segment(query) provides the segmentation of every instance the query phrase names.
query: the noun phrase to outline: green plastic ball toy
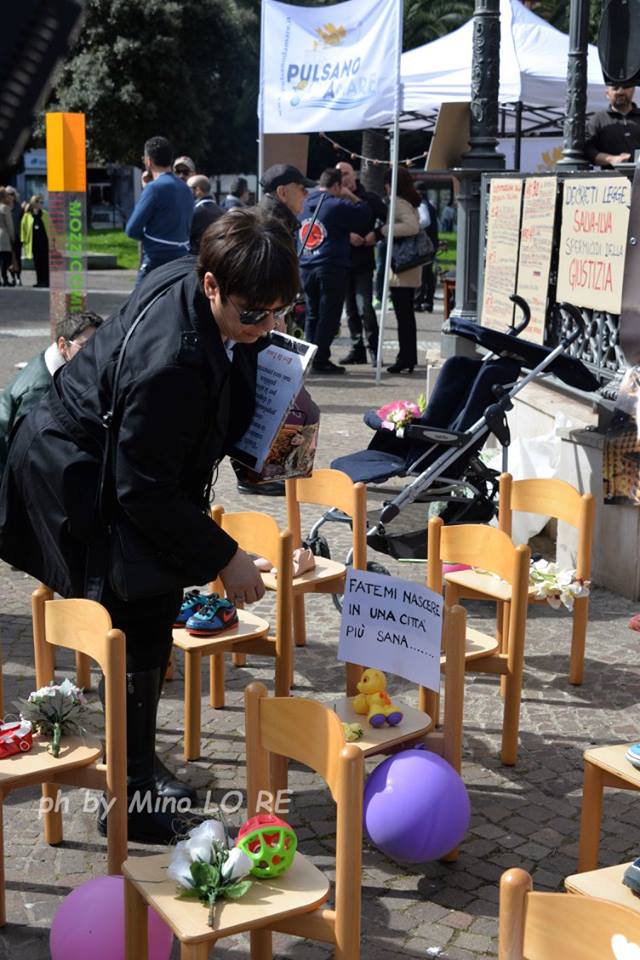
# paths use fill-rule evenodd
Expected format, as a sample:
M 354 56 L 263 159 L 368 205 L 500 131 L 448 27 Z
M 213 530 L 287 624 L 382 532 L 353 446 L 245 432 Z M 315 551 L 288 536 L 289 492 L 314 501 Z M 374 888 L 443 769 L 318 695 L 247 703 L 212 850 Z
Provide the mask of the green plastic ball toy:
M 271 879 L 281 876 L 292 865 L 297 847 L 297 837 L 290 825 L 278 817 L 268 814 L 259 814 L 248 820 L 240 830 L 235 845 L 243 850 L 254 863 L 250 872 L 253 876 L 263 879 Z

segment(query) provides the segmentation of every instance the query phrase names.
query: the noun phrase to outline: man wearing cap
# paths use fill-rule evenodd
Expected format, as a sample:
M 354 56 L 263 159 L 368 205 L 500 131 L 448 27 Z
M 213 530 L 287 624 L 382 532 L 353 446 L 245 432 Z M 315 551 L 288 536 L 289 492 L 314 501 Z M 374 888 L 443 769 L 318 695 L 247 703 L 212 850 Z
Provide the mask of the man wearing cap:
M 195 163 L 189 156 L 180 156 L 173 162 L 173 171 L 176 176 L 186 182 L 190 177 L 196 173 L 196 168 Z
M 260 204 L 265 213 L 282 221 L 295 239 L 300 226 L 299 219 L 303 211 L 307 188 L 314 188 L 316 183 L 302 174 L 301 170 L 290 164 L 276 164 L 266 170 L 261 179 L 261 183 L 265 192 Z
M 186 184 L 172 172 L 173 147 L 165 137 L 155 136 L 145 143 L 143 160 L 145 169 L 153 179 L 144 189 L 125 227 L 125 234 L 131 238 L 142 241 L 142 258 L 137 280 L 138 284 L 154 269 L 188 254 L 190 250 L 190 233 L 193 214 L 193 196 Z
M 607 84 L 605 91 L 609 105 L 606 110 L 599 111 L 592 115 L 588 122 L 585 146 L 585 155 L 592 164 L 607 168 L 616 164 L 633 161 L 635 150 L 640 149 L 640 111 L 633 101 L 635 87 L 611 82 Z
M 203 175 L 194 175 L 187 180 L 187 185 L 191 190 L 195 199 L 191 235 L 191 250 L 194 255 L 198 253 L 202 236 L 207 228 L 224 213 L 211 194 L 211 187 L 209 179 Z

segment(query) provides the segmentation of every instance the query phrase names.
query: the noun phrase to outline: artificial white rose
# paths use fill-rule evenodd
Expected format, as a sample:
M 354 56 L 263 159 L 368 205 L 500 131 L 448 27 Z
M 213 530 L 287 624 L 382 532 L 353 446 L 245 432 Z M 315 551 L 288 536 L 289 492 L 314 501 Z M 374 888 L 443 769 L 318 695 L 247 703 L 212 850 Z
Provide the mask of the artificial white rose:
M 237 880 L 248 875 L 253 865 L 251 858 L 243 851 L 239 847 L 234 847 L 229 853 L 228 859 L 224 862 L 221 868 L 222 877 L 226 880 L 232 881 Z
M 181 886 L 187 888 L 191 888 L 194 886 L 190 870 L 192 861 L 188 853 L 183 849 L 178 849 L 181 845 L 180 843 L 176 848 L 173 855 L 172 860 L 167 870 L 167 876 L 175 881 Z
M 185 843 L 185 848 L 188 852 L 192 860 L 198 859 L 207 862 L 211 862 L 211 848 L 214 843 L 225 847 L 226 841 L 224 828 L 220 822 L 215 820 L 209 820 L 203 822 L 196 827 L 189 831 L 189 838 Z

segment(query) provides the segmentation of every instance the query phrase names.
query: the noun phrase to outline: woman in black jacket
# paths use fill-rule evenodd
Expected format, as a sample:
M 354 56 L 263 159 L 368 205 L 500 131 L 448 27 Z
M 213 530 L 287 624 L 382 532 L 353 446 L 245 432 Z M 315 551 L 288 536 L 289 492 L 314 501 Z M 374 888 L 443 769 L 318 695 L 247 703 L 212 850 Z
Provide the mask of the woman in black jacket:
M 23 421 L 12 442 L 0 494 L 0 556 L 67 597 L 87 596 L 102 602 L 127 640 L 127 727 L 129 795 L 193 796 L 193 792 L 173 779 L 155 758 L 155 718 L 162 680 L 171 651 L 172 628 L 185 585 L 208 583 L 219 574 L 231 600 L 252 604 L 265 592 L 253 561 L 208 516 L 209 495 L 216 466 L 247 427 L 254 410 L 257 356 L 283 310 L 293 301 L 299 286 L 297 259 L 291 239 L 281 224 L 253 210 L 238 210 L 219 219 L 203 237 L 198 262 L 189 256 L 155 270 L 73 361 L 56 374 L 51 391 Z M 170 814 L 148 812 L 140 802 L 129 816 L 129 839 L 145 842 L 168 842 L 172 835 Z M 111 440 L 102 496 L 98 496 L 107 437 Z M 114 555 L 121 558 L 120 579 L 114 577 Z M 114 398 L 114 371 L 121 356 L 121 368 Z M 104 418 L 112 410 L 111 428 Z

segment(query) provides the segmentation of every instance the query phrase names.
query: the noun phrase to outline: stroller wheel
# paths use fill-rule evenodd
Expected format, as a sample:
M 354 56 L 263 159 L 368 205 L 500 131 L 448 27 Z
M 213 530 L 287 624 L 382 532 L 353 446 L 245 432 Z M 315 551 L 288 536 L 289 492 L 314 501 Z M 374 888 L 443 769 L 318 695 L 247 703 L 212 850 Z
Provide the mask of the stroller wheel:
M 367 561 L 367 571 L 390 577 L 390 571 L 381 564 L 376 561 Z M 332 594 L 332 600 L 337 610 L 341 613 L 343 608 L 343 594 Z
M 319 556 L 327 559 L 331 559 L 330 549 L 327 541 L 324 536 L 316 534 L 314 537 L 303 542 L 304 547 L 311 550 L 314 556 Z

